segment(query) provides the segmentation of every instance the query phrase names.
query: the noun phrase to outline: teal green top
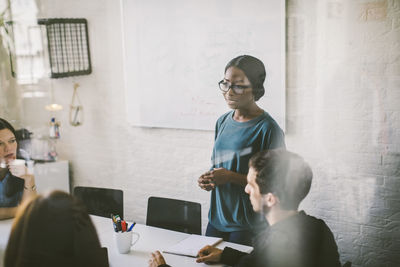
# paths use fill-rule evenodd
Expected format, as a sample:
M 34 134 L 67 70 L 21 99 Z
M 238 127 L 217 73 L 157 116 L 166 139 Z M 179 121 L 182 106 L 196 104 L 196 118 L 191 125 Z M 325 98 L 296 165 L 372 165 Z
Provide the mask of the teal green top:
M 270 115 L 266 112 L 259 116 L 247 122 L 238 122 L 233 119 L 234 111 L 230 111 L 219 118 L 216 124 L 215 137 L 215 142 L 212 155 L 212 168 L 218 168 L 222 167 L 231 171 L 247 175 L 248 171 L 248 164 L 250 157 L 261 150 L 285 147 L 284 134 L 280 127 Z M 244 192 L 245 187 L 234 183 L 228 183 L 218 186 L 211 192 L 211 200 L 209 214 L 209 222 L 218 230 L 224 232 L 240 231 L 252 229 L 257 224 L 265 221 L 253 211 L 249 196 Z

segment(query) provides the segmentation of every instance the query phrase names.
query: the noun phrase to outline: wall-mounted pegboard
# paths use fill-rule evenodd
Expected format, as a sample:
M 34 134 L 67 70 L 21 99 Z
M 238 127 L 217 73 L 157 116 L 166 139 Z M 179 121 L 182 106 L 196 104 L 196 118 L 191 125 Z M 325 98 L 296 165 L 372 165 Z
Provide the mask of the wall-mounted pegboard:
M 81 75 L 86 75 L 92 73 L 89 44 L 87 19 L 82 18 L 49 18 L 45 19 L 38 19 L 38 24 L 46 27 L 47 42 L 50 67 L 51 72 L 50 77 L 53 78 L 58 78 Z

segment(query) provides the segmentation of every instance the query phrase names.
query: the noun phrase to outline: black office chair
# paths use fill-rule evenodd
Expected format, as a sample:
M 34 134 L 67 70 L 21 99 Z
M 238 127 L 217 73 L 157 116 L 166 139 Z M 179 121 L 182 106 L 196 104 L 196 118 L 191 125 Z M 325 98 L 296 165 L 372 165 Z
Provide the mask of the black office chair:
M 153 226 L 176 231 L 193 234 L 197 234 L 201 235 L 201 204 L 193 202 L 181 200 L 157 197 L 149 197 L 148 202 L 147 212 L 146 225 Z
M 78 186 L 74 188 L 74 196 L 82 200 L 86 207 L 89 214 L 110 218 L 110 214 L 118 215 L 123 218 L 123 190 L 103 188 L 87 187 Z

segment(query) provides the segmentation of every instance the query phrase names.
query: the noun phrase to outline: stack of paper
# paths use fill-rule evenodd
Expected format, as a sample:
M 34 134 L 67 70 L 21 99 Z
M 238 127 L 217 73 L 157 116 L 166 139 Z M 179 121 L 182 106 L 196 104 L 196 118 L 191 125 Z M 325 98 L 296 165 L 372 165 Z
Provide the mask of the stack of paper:
M 205 236 L 192 234 L 188 237 L 184 239 L 176 244 L 163 251 L 164 253 L 168 253 L 173 254 L 185 256 L 196 257 L 200 249 L 208 245 L 213 246 L 217 245 L 217 244 L 223 240 L 222 238 Z

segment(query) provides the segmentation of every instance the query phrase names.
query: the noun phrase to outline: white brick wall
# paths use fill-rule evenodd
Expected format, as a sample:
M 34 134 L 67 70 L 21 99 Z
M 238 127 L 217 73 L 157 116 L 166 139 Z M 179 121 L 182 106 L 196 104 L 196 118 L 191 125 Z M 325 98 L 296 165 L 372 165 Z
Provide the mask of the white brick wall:
M 315 177 L 311 192 L 302 205 L 307 212 L 325 220 L 333 231 L 339 246 L 342 261 L 349 260 L 353 262 L 353 266 L 400 266 L 400 171 L 399 130 L 400 33 L 398 22 L 400 15 L 399 1 L 288 1 L 288 76 L 288 117 L 287 140 L 289 149 L 296 151 L 306 157 L 313 166 Z M 290 21 L 297 25 L 290 29 Z
M 400 0 L 308 0 L 288 0 L 287 5 L 288 39 L 287 50 L 287 147 L 307 158 L 313 168 L 315 176 L 310 194 L 301 206 L 307 213 L 324 219 L 334 232 L 343 262 L 349 260 L 356 266 L 400 266 L 400 65 Z M 196 178 L 208 168 L 213 142 L 213 132 L 166 129 L 151 129 L 132 127 L 125 123 L 120 22 L 120 12 L 117 1 L 106 0 L 88 1 L 40 0 L 44 17 L 84 17 L 88 18 L 93 66 L 93 72 L 90 76 L 53 80 L 56 98 L 67 108 L 55 116 L 62 122 L 59 152 L 62 157 L 70 160 L 73 185 L 87 185 L 120 188 L 125 191 L 125 211 L 127 219 L 145 223 L 147 196 L 154 195 L 185 199 L 200 202 L 203 207 L 203 228 L 207 221 L 209 194 L 196 187 Z M 68 107 L 72 92 L 73 80 L 80 83 L 79 94 L 84 106 L 85 121 L 82 127 L 68 126 Z M 47 122 L 51 114 L 37 116 L 39 107 L 33 103 L 25 101 L 22 121 L 29 125 L 33 121 Z

